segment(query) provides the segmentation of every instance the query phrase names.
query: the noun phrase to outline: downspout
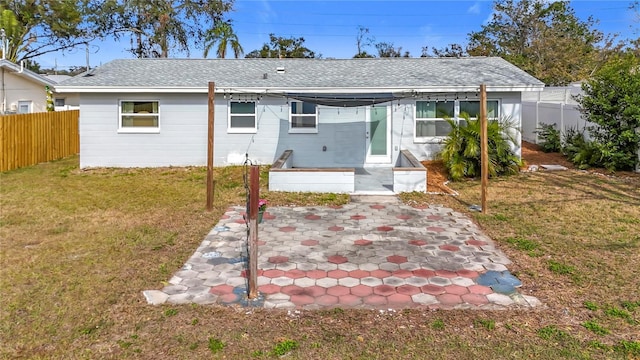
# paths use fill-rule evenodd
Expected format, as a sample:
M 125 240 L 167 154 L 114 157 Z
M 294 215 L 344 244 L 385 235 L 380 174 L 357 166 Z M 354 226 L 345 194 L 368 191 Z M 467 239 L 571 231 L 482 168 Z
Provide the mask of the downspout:
M 2 108 L 0 112 L 0 114 L 2 114 L 4 115 L 6 111 L 6 100 L 5 81 L 5 70 L 3 66 L 2 71 L 1 79 L 2 85 Z

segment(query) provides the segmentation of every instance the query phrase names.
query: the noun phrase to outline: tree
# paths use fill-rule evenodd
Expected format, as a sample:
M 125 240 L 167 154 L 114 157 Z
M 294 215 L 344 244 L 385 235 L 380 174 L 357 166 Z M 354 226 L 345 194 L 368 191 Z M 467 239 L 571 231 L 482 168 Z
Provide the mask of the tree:
M 297 38 L 290 37 L 292 38 L 277 37 L 273 34 L 269 34 L 270 44 L 265 43 L 261 49 L 252 51 L 246 55 L 246 58 L 315 58 L 315 52 L 314 52 L 303 46 L 305 40 L 303 37 Z
M 243 53 L 243 49 L 239 41 L 238 37 L 233 31 L 230 21 L 221 21 L 216 23 L 213 29 L 209 30 L 205 35 L 204 50 L 203 56 L 206 58 L 210 49 L 217 43 L 218 45 L 216 52 L 217 58 L 225 58 L 227 49 L 230 45 L 236 59 Z
M 380 42 L 375 44 L 375 48 L 377 49 L 379 57 L 410 57 L 409 51 L 405 51 L 403 55 L 402 51 L 402 47 L 395 48 L 393 43 Z
M 23 60 L 27 60 L 51 52 L 71 49 L 79 45 L 83 45 L 96 36 L 95 30 L 87 20 L 87 13 L 84 6 L 88 0 L 0 0 L 0 24 L 4 29 L 9 45 L 5 57 L 9 60 L 17 63 Z
M 468 54 L 475 56 L 500 56 L 536 77 L 549 85 L 563 85 L 573 81 L 587 79 L 606 59 L 606 53 L 600 53 L 613 45 L 613 37 L 605 41 L 604 49 L 600 49 L 596 46 L 604 39 L 603 34 L 593 28 L 596 22 L 592 17 L 584 21 L 578 19 L 568 1 L 524 0 L 496 0 L 492 17 L 488 24 L 482 26 L 482 31 L 469 33 Z
M 432 55 L 429 51 L 428 46 L 422 47 L 422 52 L 421 57 L 454 57 L 458 58 L 468 56 L 467 52 L 465 50 L 461 44 L 453 43 L 443 48 L 438 48 L 432 47 L 431 50 L 433 53 Z
M 358 29 L 358 33 L 356 37 L 357 54 L 353 58 L 373 58 L 375 55 L 368 54 L 364 48 L 373 45 L 375 41 L 373 37 L 369 36 L 369 29 L 359 25 Z
M 120 39 L 123 35 L 130 35 L 131 43 L 130 51 L 139 58 L 154 57 L 167 58 L 170 50 L 177 51 L 183 51 L 189 54 L 192 47 L 200 47 L 208 29 L 218 22 L 222 21 L 222 15 L 232 9 L 233 0 L 185 0 L 181 1 L 169 0 L 104 0 L 91 2 L 90 13 L 94 14 L 91 18 L 97 25 L 102 34 L 112 34 L 116 39 Z
M 640 135 L 636 131 L 640 126 L 640 58 L 636 56 L 631 51 L 611 60 L 606 64 L 588 81 L 582 87 L 584 95 L 578 97 L 580 111 L 587 120 L 597 125 L 589 127 L 588 130 L 595 144 L 597 163 L 590 165 L 606 167 L 611 170 L 633 170 L 638 163 L 637 151 L 640 144 Z

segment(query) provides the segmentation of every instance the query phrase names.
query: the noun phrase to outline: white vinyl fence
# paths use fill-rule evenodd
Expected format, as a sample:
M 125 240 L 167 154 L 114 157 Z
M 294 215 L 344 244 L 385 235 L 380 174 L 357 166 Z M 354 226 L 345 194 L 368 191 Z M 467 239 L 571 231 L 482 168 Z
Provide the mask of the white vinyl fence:
M 541 124 L 556 125 L 555 128 L 560 130 L 563 135 L 568 129 L 572 129 L 582 130 L 594 124 L 583 119 L 578 109 L 577 103 L 573 98 L 574 95 L 578 95 L 581 91 L 579 87 L 574 86 L 570 86 L 565 88 L 547 88 L 543 91 L 529 94 L 523 92 L 522 107 L 522 136 L 523 140 L 537 144 L 540 140 L 537 135 L 536 131 L 540 128 Z M 635 170 L 640 173 L 640 148 L 638 152 L 639 164 Z M 589 139 L 589 133 L 585 131 L 585 137 Z M 640 127 L 635 131 L 640 132 Z

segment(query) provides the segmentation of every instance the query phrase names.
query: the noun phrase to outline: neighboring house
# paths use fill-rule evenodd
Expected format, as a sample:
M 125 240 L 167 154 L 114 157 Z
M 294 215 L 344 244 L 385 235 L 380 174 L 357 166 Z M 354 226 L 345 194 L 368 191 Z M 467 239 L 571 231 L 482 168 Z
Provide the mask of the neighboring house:
M 7 60 L 3 59 L 0 62 L 0 114 L 30 113 L 47 111 L 46 109 L 47 99 L 46 86 L 49 86 L 53 91 L 54 81 L 31 71 L 23 67 Z
M 475 116 L 479 108 L 479 84 L 487 84 L 489 118 L 510 117 L 519 127 L 521 120 L 521 92 L 542 90 L 544 84 L 501 58 L 454 58 L 344 59 L 145 59 L 115 60 L 89 72 L 64 81 L 55 87 L 59 94 L 80 94 L 80 167 L 144 167 L 206 165 L 207 158 L 208 82 L 215 82 L 214 166 L 243 163 L 246 153 L 253 163 L 273 164 L 285 150 L 293 150 L 294 166 L 321 168 L 339 167 L 396 166 L 401 150 L 408 150 L 420 160 L 434 158 L 449 130 L 444 117 L 456 118 L 463 110 Z
M 54 101 L 55 111 L 75 110 L 79 108 L 79 94 L 64 94 L 54 93 Z M 45 76 L 57 84 L 72 77 L 73 76 L 67 75 L 43 75 Z

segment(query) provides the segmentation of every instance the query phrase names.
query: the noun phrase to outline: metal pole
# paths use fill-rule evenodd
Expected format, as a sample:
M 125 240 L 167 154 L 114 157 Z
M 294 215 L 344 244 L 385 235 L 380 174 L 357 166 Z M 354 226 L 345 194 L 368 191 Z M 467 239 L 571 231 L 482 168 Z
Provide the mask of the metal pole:
M 248 269 L 248 299 L 254 299 L 258 296 L 257 289 L 257 281 L 258 233 L 259 180 L 260 173 L 258 165 L 252 165 L 250 169 L 249 223 L 249 242 L 248 246 L 249 250 L 248 259 L 249 264 Z
M 488 145 L 487 118 L 486 101 L 487 97 L 486 90 L 486 85 L 482 84 L 480 87 L 480 111 L 481 133 L 481 203 L 482 213 L 487 213 L 487 203 L 488 169 L 489 158 L 488 155 Z
M 215 83 L 213 82 L 209 82 L 208 91 L 208 135 L 207 158 L 207 190 L 206 209 L 211 212 L 213 208 L 214 188 L 213 172 L 214 146 L 214 113 Z

